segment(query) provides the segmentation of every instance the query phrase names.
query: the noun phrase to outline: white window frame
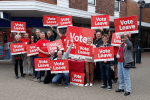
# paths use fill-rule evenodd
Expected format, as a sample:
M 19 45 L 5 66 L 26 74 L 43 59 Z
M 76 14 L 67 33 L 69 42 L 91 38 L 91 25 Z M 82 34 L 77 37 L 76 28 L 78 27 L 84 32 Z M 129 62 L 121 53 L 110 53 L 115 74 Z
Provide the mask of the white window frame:
M 120 12 L 120 1 L 118 1 L 115 0 L 115 3 L 118 2 L 119 7 L 119 11 L 116 12 Z M 113 7 L 115 8 L 115 6 Z M 117 10 L 115 10 L 115 11 L 116 11 Z
M 88 2 L 88 5 L 96 6 L 96 0 L 94 0 L 95 4 L 90 3 Z M 87 1 L 88 1 L 88 0 L 87 0 Z

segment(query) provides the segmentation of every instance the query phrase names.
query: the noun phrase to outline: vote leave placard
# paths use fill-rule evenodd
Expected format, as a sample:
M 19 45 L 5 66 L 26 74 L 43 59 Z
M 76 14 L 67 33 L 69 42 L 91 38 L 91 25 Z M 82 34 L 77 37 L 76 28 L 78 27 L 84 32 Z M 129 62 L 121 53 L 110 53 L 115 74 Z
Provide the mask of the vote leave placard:
M 109 15 L 98 15 L 94 16 L 91 16 L 91 29 L 100 29 L 100 27 L 107 28 L 109 28 Z
M 62 16 L 57 18 L 59 19 L 57 20 L 58 22 L 58 28 L 63 28 L 68 26 L 72 26 L 72 16 Z
M 89 59 L 92 59 L 92 56 L 93 46 L 85 44 L 80 44 L 82 43 L 78 44 L 77 43 L 76 52 L 76 56 L 80 57 L 81 59 L 85 59 L 85 57 Z
M 69 71 L 68 60 L 51 60 L 50 63 L 51 73 L 69 73 Z
M 36 58 L 34 59 L 35 69 L 36 71 L 45 70 L 50 70 L 50 58 Z
M 126 32 L 130 32 L 131 34 L 136 33 L 138 33 L 138 27 L 137 20 L 137 16 L 128 16 L 130 17 L 126 17 L 114 19 L 115 31 L 116 34 L 121 34 L 125 32 L 126 30 Z
M 104 47 L 94 48 L 94 62 L 101 61 L 113 61 L 114 59 L 114 50 L 113 46 L 108 46 L 110 47 Z
M 14 44 L 10 44 L 11 54 L 11 55 L 15 55 L 22 54 L 26 53 L 25 48 L 25 43 L 12 43 Z
M 29 44 L 31 45 L 26 45 L 27 56 L 30 56 L 39 54 L 39 52 L 37 50 L 36 44 Z
M 77 47 L 76 49 L 77 44 L 82 43 L 86 44 L 88 36 L 89 37 L 93 38 L 93 37 L 95 30 L 91 29 L 84 28 L 71 26 L 68 26 L 67 29 L 67 34 L 65 44 L 66 46 L 64 51 L 66 51 L 70 45 L 70 41 L 72 37 L 74 42 L 70 53 L 70 56 L 75 56 L 76 52 Z
M 23 22 L 11 21 L 11 32 L 21 32 L 25 33 L 26 31 L 26 22 Z
M 84 86 L 84 80 L 85 74 L 83 73 L 71 72 L 70 83 L 71 84 L 75 85 Z
M 43 18 L 43 25 L 46 26 L 51 26 L 49 25 L 53 26 L 56 26 L 57 24 L 57 20 L 58 16 L 54 16 L 44 15 Z
M 61 40 L 61 39 L 57 40 L 56 40 L 52 42 L 47 43 L 46 45 L 47 45 L 48 52 L 51 52 L 49 51 L 54 50 L 54 52 L 57 52 L 57 49 L 56 44 L 60 44 L 58 45 L 59 49 L 60 50 L 64 50 L 63 44 Z

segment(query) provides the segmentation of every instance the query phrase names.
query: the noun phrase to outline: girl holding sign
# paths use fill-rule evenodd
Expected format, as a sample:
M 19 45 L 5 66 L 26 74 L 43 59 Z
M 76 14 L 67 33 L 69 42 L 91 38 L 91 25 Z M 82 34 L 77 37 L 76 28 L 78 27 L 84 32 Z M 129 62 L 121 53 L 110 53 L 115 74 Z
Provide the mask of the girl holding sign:
M 87 84 L 85 84 L 85 86 L 89 86 L 89 80 L 90 78 L 90 86 L 93 86 L 93 81 L 94 69 L 94 48 L 93 51 L 91 51 L 92 53 L 92 59 L 85 58 L 85 62 L 86 74 Z M 87 45 L 92 45 L 93 47 L 93 48 L 97 47 L 93 44 L 92 40 L 93 41 L 91 37 L 88 37 L 87 40 Z M 89 72 L 90 74 L 91 77 L 89 78 Z

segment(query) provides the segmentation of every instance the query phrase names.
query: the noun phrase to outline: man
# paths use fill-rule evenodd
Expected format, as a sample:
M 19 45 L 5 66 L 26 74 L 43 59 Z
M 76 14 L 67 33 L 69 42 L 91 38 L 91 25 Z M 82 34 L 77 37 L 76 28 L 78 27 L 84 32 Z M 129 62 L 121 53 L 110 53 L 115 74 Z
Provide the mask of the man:
M 36 33 L 35 37 L 36 43 L 39 39 L 40 41 L 40 29 L 36 29 L 35 35 Z
M 23 57 L 24 57 L 23 64 L 23 72 L 25 76 L 26 74 L 26 70 L 29 70 L 28 71 L 29 76 L 31 76 L 31 64 L 30 57 L 27 56 L 27 54 L 24 54 Z M 26 44 L 27 46 L 29 43 L 30 39 L 27 37 L 29 37 L 28 33 L 24 33 L 23 38 L 19 40 L 21 41 L 21 42 Z M 27 69 L 27 68 L 28 68 L 29 69 Z
M 97 31 L 96 34 L 96 38 L 93 42 L 93 44 L 97 47 L 98 47 L 102 44 L 103 44 L 102 38 L 101 38 L 104 33 L 103 28 L 100 28 L 100 31 Z M 94 78 L 100 80 L 101 82 L 101 77 L 100 66 L 99 62 L 96 62 L 96 67 L 94 75 L 95 73 L 94 77 L 95 76 Z
M 40 36 L 41 39 L 37 41 L 36 45 L 37 47 L 38 52 L 39 51 L 38 57 L 40 58 L 49 57 L 50 56 L 48 51 L 47 48 L 46 43 L 50 42 L 49 41 L 45 39 L 45 34 L 46 33 L 42 32 L 41 31 Z M 41 82 L 41 74 L 40 76 L 41 72 L 39 71 L 38 70 L 37 78 L 38 82 Z
M 66 36 L 66 31 L 64 31 L 62 35 L 61 33 L 60 35 L 59 30 L 57 26 L 57 34 L 61 39 L 63 44 L 64 44 Z
M 52 83 L 57 83 L 61 84 L 62 80 L 63 77 L 65 80 L 65 88 L 69 87 L 68 86 L 69 77 L 69 73 L 61 73 L 56 75 L 55 75 L 52 80 Z M 62 51 L 59 50 L 57 53 L 57 56 L 59 56 L 55 59 L 53 60 L 57 60 L 68 59 L 69 54 L 71 50 L 73 43 L 73 37 L 70 42 L 71 42 L 71 44 L 68 48 L 66 52 L 66 53 L 63 54 L 63 57 L 62 55 Z
M 57 34 L 54 30 L 52 26 L 50 26 L 52 30 L 51 32 L 51 30 L 49 30 L 47 31 L 47 35 L 46 39 L 50 41 L 51 42 L 55 40 L 57 36 Z M 54 35 L 52 35 L 52 32 L 53 30 Z

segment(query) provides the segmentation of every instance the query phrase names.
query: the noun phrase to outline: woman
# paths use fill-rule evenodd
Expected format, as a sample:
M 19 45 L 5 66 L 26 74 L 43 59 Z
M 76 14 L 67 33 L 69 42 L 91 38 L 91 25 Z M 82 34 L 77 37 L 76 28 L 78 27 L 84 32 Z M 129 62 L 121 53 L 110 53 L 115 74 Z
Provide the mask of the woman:
M 21 77 L 24 77 L 23 72 L 23 65 L 22 67 L 23 55 L 21 54 L 17 54 L 19 55 L 12 55 L 12 62 L 14 65 L 14 69 L 16 77 L 16 79 L 20 78 L 18 76 L 18 62 L 20 66 L 20 68 Z M 21 43 L 20 38 L 22 37 L 20 35 L 16 35 L 15 38 L 14 44 L 15 43 Z
M 132 57 L 133 53 L 132 54 L 133 49 L 131 41 L 128 39 L 128 36 L 126 32 L 122 35 L 121 34 L 121 39 L 122 43 L 120 47 L 119 46 L 119 50 L 117 54 L 118 62 L 118 68 L 119 84 L 119 89 L 114 92 L 124 92 L 124 82 L 125 80 L 126 89 L 125 96 L 130 95 L 131 87 L 130 77 L 129 74 L 130 68 L 124 68 L 123 62 L 128 63 L 132 63 L 134 61 Z
M 36 74 L 34 62 L 34 58 L 37 58 L 37 55 L 34 55 L 30 56 L 30 58 L 32 63 L 33 71 L 33 78 L 37 77 L 36 76 Z M 35 39 L 34 35 L 31 35 L 29 43 L 29 45 L 32 44 L 36 43 L 36 39 Z
M 93 73 L 94 72 L 94 49 L 93 49 L 92 54 L 93 54 L 92 59 L 85 58 L 86 78 L 87 79 L 87 84 L 85 84 L 85 86 L 89 86 L 89 81 L 90 81 L 90 86 L 93 86 L 93 75 L 95 74 Z M 93 46 L 93 48 L 95 48 L 96 46 L 93 44 L 92 40 L 93 41 L 91 37 L 89 37 L 87 38 L 87 45 L 90 45 Z M 89 73 L 90 73 L 90 75 L 91 77 L 89 78 Z M 90 71 L 90 72 L 89 72 Z M 90 80 L 89 80 L 90 79 Z
M 102 81 L 103 79 L 103 84 L 100 88 L 102 89 L 107 88 L 109 90 L 113 89 L 112 88 L 111 74 L 111 72 L 110 61 L 102 61 L 101 63 L 100 61 L 100 66 Z M 100 45 L 100 47 L 106 47 L 111 46 L 108 42 L 109 38 L 110 37 L 106 34 L 105 33 L 102 37 L 103 44 Z M 107 81 L 108 83 L 108 88 L 107 85 Z

